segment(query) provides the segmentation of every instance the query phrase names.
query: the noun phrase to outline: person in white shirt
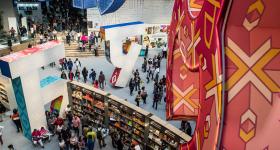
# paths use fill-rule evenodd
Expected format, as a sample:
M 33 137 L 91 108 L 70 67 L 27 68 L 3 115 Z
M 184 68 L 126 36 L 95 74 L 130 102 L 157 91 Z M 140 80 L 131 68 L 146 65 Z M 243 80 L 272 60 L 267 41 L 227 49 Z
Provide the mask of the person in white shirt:
M 159 67 L 158 66 L 155 70 L 155 74 L 159 73 L 160 71 Z

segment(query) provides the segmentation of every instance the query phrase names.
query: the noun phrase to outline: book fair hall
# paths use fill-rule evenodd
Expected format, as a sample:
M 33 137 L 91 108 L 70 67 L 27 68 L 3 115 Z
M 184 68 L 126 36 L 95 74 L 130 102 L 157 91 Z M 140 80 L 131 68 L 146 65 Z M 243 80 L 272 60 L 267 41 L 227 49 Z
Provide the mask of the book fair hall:
M 0 0 L 0 150 L 145 150 L 280 150 L 280 19 L 280 0 L 275 0 Z

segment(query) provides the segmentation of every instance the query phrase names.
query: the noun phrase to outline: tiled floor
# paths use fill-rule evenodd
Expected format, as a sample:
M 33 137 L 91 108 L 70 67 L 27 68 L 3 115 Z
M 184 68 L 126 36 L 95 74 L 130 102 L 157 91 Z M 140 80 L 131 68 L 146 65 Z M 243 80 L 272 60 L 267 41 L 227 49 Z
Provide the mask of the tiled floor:
M 114 69 L 113 65 L 108 62 L 105 57 L 87 57 L 85 58 L 79 58 L 83 67 L 85 66 L 89 70 L 93 68 L 99 75 L 99 71 L 103 71 L 105 75 L 107 84 L 106 85 L 105 90 L 121 98 L 126 99 L 130 102 L 135 104 L 134 100 L 136 95 L 135 91 L 133 97 L 129 95 L 129 87 L 123 88 L 114 88 L 109 84 L 109 80 Z M 4 138 L 4 146 L 0 146 L 0 150 L 6 150 L 8 144 L 14 144 L 16 150 L 22 150 L 41 149 L 39 148 L 34 148 L 31 143 L 27 140 L 20 134 L 16 133 L 15 127 L 14 127 L 12 122 L 8 118 L 7 121 L 0 123 L 0 124 L 5 126 L 3 138 Z M 151 81 L 148 85 L 146 82 L 146 75 L 141 70 L 141 66 L 143 62 L 143 58 L 139 57 L 134 68 L 139 70 L 141 78 L 144 82 L 141 86 L 145 86 L 148 92 L 147 104 L 140 104 L 140 107 L 156 115 L 165 121 L 165 102 L 162 101 L 159 105 L 158 110 L 152 109 L 152 94 L 153 84 Z M 60 76 L 60 72 L 58 68 L 54 68 L 46 67 L 45 70 L 41 70 L 40 73 L 41 79 L 42 79 L 50 75 L 56 75 Z M 46 144 L 45 149 L 48 150 L 58 150 L 58 143 L 55 137 L 51 142 Z M 166 59 L 163 59 L 161 64 L 160 73 L 160 78 L 165 74 L 166 68 Z M 181 122 L 178 121 L 168 121 L 175 126 L 179 127 Z M 149 58 L 160 52 L 155 50 L 149 53 Z M 106 149 L 112 149 L 110 141 Z M 191 122 L 192 127 L 195 128 L 195 123 Z M 90 80 L 87 84 L 91 84 Z M 95 146 L 97 150 L 98 146 Z M 109 140 L 109 138 L 106 139 Z

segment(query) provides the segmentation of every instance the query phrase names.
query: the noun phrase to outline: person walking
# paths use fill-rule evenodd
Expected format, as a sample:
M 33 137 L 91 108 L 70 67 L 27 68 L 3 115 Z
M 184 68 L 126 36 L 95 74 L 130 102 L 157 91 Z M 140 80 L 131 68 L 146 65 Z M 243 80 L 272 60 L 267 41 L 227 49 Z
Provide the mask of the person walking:
M 74 73 L 70 70 L 68 74 L 68 77 L 70 81 L 73 81 L 74 75 Z
M 94 148 L 95 140 L 93 136 L 94 135 L 89 135 L 87 138 L 87 146 L 88 150 L 93 150 Z
M 138 108 L 140 103 L 141 97 L 141 91 L 138 91 L 138 93 L 135 99 L 137 107 L 138 105 Z
M 133 92 L 135 85 L 135 81 L 131 78 L 129 83 L 130 95 L 134 94 L 133 93 Z
M 102 127 L 99 123 L 97 130 L 97 138 L 99 145 L 100 149 L 101 149 L 106 146 L 104 138 L 102 131 Z
M 81 122 L 79 117 L 75 115 L 72 120 L 73 125 L 73 129 L 77 135 L 78 137 L 79 135 L 79 130 Z
M 139 76 L 140 75 L 136 75 L 134 81 L 135 79 L 135 91 L 141 90 L 140 89 L 140 84 L 141 80 Z
M 158 101 L 158 96 L 159 98 L 158 94 L 159 96 L 158 91 L 157 89 L 154 93 L 153 102 L 153 103 L 152 107 L 156 109 L 157 111 Z
M 102 71 L 101 71 L 99 75 L 98 82 L 99 80 L 99 85 L 102 90 L 104 89 L 105 79 L 105 77 Z
M 9 31 L 12 38 L 15 38 L 15 34 L 16 32 L 14 28 L 12 27 Z
M 62 70 L 61 78 L 67 80 L 67 76 L 65 72 L 63 71 Z
M 145 57 L 147 57 L 148 56 L 149 46 L 150 45 L 146 45 L 145 53 Z
M 151 82 L 150 81 L 150 71 L 152 70 L 147 70 L 147 76 L 146 74 L 147 83 Z
M 89 50 L 90 52 L 93 44 L 94 46 L 95 41 L 94 40 L 94 35 L 92 31 L 89 37 Z
M 147 68 L 147 64 L 148 64 L 146 57 L 144 57 L 144 61 L 142 65 L 142 71 L 145 72 L 146 72 Z
M 77 70 L 80 66 L 81 68 L 81 63 L 77 57 L 75 61 L 74 62 L 74 63 L 76 67 Z
M 89 78 L 91 78 L 94 85 L 94 81 L 96 80 L 96 73 L 94 69 L 91 69 L 91 74 L 90 72 Z
M 148 96 L 144 86 L 141 88 L 141 97 L 143 101 L 144 104 L 146 104 L 146 100 L 147 96 Z
M 69 57 L 68 63 L 67 61 L 68 70 L 71 71 L 72 71 L 73 65 L 73 63 L 71 59 Z
M 96 133 L 95 133 L 93 128 L 90 128 L 92 129 L 88 132 L 87 132 L 86 136 L 87 138 L 87 142 L 88 150 L 93 150 L 94 148 L 95 143 Z
M 163 79 L 161 79 L 164 86 L 166 85 L 166 78 L 164 74 L 162 78 Z
M 87 81 L 88 73 L 88 71 L 85 66 L 82 71 L 82 74 L 84 79 L 84 83 L 88 82 Z
M 166 60 L 167 56 L 167 48 L 166 43 L 163 47 L 162 52 L 163 58 L 165 58 Z
M 71 37 L 69 33 L 68 33 L 66 37 L 66 41 L 69 46 L 70 46 Z
M 66 58 L 63 58 L 63 65 L 65 70 L 69 69 L 67 67 L 68 63 L 66 62 L 68 62 Z
M 57 41 L 57 31 L 54 29 L 52 33 L 55 41 L 56 39 Z
M 154 67 L 151 67 L 150 71 L 149 76 L 151 76 L 152 81 L 154 79 L 154 75 L 155 69 Z
M 75 77 L 77 80 L 78 82 L 80 79 L 80 72 L 78 68 L 75 73 Z
M 17 132 L 20 132 L 20 129 L 22 132 L 21 120 L 20 122 L 19 114 L 17 109 L 13 109 L 13 113 L 10 117 L 13 121 L 17 128 Z

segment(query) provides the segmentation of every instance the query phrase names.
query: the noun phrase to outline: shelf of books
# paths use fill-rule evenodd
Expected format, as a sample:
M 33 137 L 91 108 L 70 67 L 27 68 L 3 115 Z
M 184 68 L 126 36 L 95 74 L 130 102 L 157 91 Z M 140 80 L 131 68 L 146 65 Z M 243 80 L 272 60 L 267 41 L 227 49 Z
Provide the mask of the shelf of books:
M 9 102 L 7 94 L 6 88 L 4 84 L 0 83 L 0 100 L 3 105 L 8 108 L 9 108 Z
M 92 87 L 78 83 L 74 84 L 70 84 L 70 90 L 68 91 L 71 91 L 70 104 L 72 104 L 73 112 L 73 114 L 78 116 L 80 117 L 84 115 L 88 115 L 90 118 L 91 126 L 97 127 L 99 124 L 101 125 L 105 123 L 105 108 L 104 106 L 105 102 L 104 95 L 106 95 L 106 93 L 102 91 L 97 89 L 93 89 Z
M 83 84 L 78 82 L 73 81 L 68 83 L 69 98 L 74 114 L 79 116 L 86 115 L 90 116 L 91 126 L 96 127 L 99 123 L 107 127 L 111 130 L 116 130 L 120 132 L 125 138 L 125 144 L 129 147 L 131 143 L 138 143 L 143 150 L 175 150 L 179 149 L 181 144 L 185 143 L 191 140 L 191 137 L 165 121 L 137 106 L 115 96 L 103 91 L 99 89 L 93 88 L 92 86 Z

